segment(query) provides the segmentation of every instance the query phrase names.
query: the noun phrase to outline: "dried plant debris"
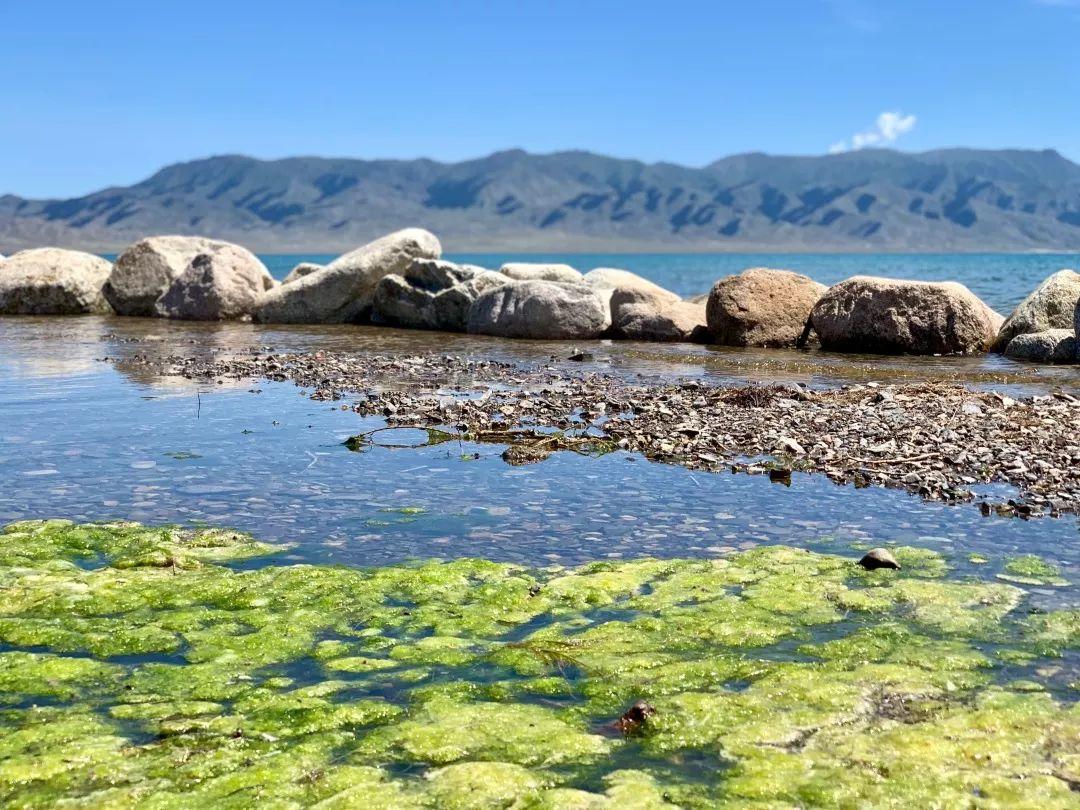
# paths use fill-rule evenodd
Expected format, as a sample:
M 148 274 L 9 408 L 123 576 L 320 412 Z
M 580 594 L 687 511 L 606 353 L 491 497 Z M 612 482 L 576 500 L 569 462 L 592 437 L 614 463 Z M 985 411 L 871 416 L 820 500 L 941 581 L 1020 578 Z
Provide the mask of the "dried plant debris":
M 716 560 L 635 560 L 538 569 L 471 559 L 366 569 L 289 564 L 273 556 L 279 548 L 234 532 L 32 520 L 5 527 L 0 538 L 0 803 L 12 807 L 548 807 L 1073 806 L 1080 777 L 1080 714 L 1076 702 L 1080 610 L 1029 611 L 1025 588 L 1009 582 L 954 578 L 940 554 L 904 546 L 890 549 L 902 569 L 866 571 L 849 559 L 781 546 L 761 547 Z M 1027 558 L 1007 563 L 1024 577 L 1046 578 L 1050 572 Z
M 642 453 L 649 458 L 695 468 L 769 474 L 783 484 L 789 471 L 820 473 L 837 482 L 904 489 L 936 501 L 981 501 L 985 514 L 1018 517 L 1080 512 L 1080 400 L 1067 394 L 1015 398 L 941 382 L 898 385 L 861 384 L 814 392 L 798 385 L 725 387 L 689 380 L 678 382 L 640 381 L 562 361 L 530 366 L 457 356 L 352 354 L 321 352 L 310 354 L 257 354 L 229 359 L 179 357 L 140 361 L 186 377 L 292 380 L 317 400 L 336 401 L 360 395 L 350 407 L 358 413 L 384 417 L 388 425 L 424 427 L 477 436 L 505 431 L 534 430 L 596 436 L 621 449 Z M 1011 492 L 997 496 L 977 494 L 985 484 L 998 484 Z M 512 450 L 509 461 L 524 460 L 525 454 Z

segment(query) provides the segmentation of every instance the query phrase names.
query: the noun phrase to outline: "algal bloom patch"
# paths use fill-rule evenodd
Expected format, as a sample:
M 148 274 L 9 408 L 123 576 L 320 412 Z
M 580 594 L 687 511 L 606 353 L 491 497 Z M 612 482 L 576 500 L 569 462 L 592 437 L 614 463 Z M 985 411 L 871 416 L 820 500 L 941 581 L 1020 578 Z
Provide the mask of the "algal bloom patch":
M 282 549 L 237 532 L 33 520 L 7 526 L 0 536 L 0 799 L 3 806 L 433 808 L 857 807 L 1060 806 L 1075 804 L 1080 777 L 1080 711 L 1076 706 L 1077 612 L 1027 610 L 1026 578 L 1043 582 L 1056 573 L 1025 557 L 1017 581 L 959 579 L 940 555 L 917 549 L 892 549 L 902 569 L 865 571 L 851 559 L 786 547 L 761 547 L 720 560 L 642 560 L 539 569 L 472 559 L 362 569 L 281 563 L 273 555 Z M 617 723 L 630 706 L 645 705 L 640 723 Z

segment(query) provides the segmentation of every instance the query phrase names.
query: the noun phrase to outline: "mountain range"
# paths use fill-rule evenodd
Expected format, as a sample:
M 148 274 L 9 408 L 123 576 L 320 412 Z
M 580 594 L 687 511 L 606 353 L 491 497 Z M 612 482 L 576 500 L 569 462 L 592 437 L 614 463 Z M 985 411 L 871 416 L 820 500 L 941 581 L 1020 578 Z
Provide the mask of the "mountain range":
M 108 188 L 79 198 L 40 200 L 0 195 L 0 253 L 41 244 L 105 251 L 119 249 L 145 234 L 197 234 L 231 240 L 263 252 L 337 252 L 404 226 L 423 226 L 439 235 L 447 251 L 719 251 L 752 250 L 927 251 L 1080 250 L 1080 167 L 1054 151 L 952 149 L 915 153 L 871 149 L 827 156 L 774 156 L 758 153 L 731 156 L 699 168 L 615 158 L 579 151 L 538 155 L 515 149 L 464 162 L 306 158 L 267 160 L 228 155 L 175 164 L 132 186 Z

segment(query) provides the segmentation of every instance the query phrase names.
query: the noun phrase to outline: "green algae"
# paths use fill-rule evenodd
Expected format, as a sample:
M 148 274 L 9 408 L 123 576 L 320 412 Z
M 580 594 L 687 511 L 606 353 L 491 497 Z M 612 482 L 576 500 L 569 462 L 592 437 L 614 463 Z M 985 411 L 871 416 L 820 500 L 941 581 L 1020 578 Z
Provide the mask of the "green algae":
M 1065 585 L 1069 582 L 1061 577 L 1061 571 L 1059 567 L 1047 562 L 1036 555 L 1021 555 L 1007 559 L 998 578 L 1020 584 L 1035 585 Z
M 1080 610 L 1025 610 L 1026 591 L 1009 583 L 951 577 L 946 559 L 925 549 L 893 547 L 902 570 L 865 572 L 848 558 L 787 547 L 760 547 L 719 560 L 642 560 L 540 570 L 480 560 L 418 563 L 367 570 L 272 562 L 276 547 L 233 532 L 48 521 L 13 524 L 0 537 L 0 802 L 3 806 L 601 808 L 752 806 L 1074 806 L 1080 775 L 1080 710 L 1065 700 L 1080 642 Z M 639 734 L 624 739 L 613 723 L 633 702 L 643 698 L 657 709 Z M 1024 558 L 1006 574 L 1049 580 L 1059 575 Z M 267 564 L 229 567 L 264 555 Z

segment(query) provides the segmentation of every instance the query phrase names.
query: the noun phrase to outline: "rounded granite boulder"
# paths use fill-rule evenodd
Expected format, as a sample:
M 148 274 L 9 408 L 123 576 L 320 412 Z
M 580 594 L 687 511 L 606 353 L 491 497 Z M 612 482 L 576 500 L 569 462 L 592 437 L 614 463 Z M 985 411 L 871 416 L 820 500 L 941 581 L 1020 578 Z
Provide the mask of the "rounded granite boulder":
M 841 351 L 886 354 L 942 355 L 979 353 L 987 351 L 998 333 L 1003 319 L 963 285 L 955 282 L 923 282 L 863 276 L 856 276 L 831 287 L 814 306 L 808 326 L 814 328 L 824 349 Z
M 55 248 L 39 248 L 21 251 L 5 259 L 0 270 L 0 314 L 57 315 L 96 314 L 111 314 L 112 310 L 105 298 L 102 289 L 110 275 L 113 266 L 106 260 L 98 256 L 78 251 Z
M 468 329 L 470 333 L 513 338 L 548 339 L 589 339 L 599 337 L 610 325 L 610 310 L 589 285 L 533 280 L 512 282 L 487 290 L 474 301 L 469 312 Z
M 794 346 L 800 338 L 812 309 L 828 288 L 804 275 L 789 271 L 758 267 L 719 280 L 709 293 L 706 314 L 708 330 L 713 342 L 721 345 L 771 347 Z

